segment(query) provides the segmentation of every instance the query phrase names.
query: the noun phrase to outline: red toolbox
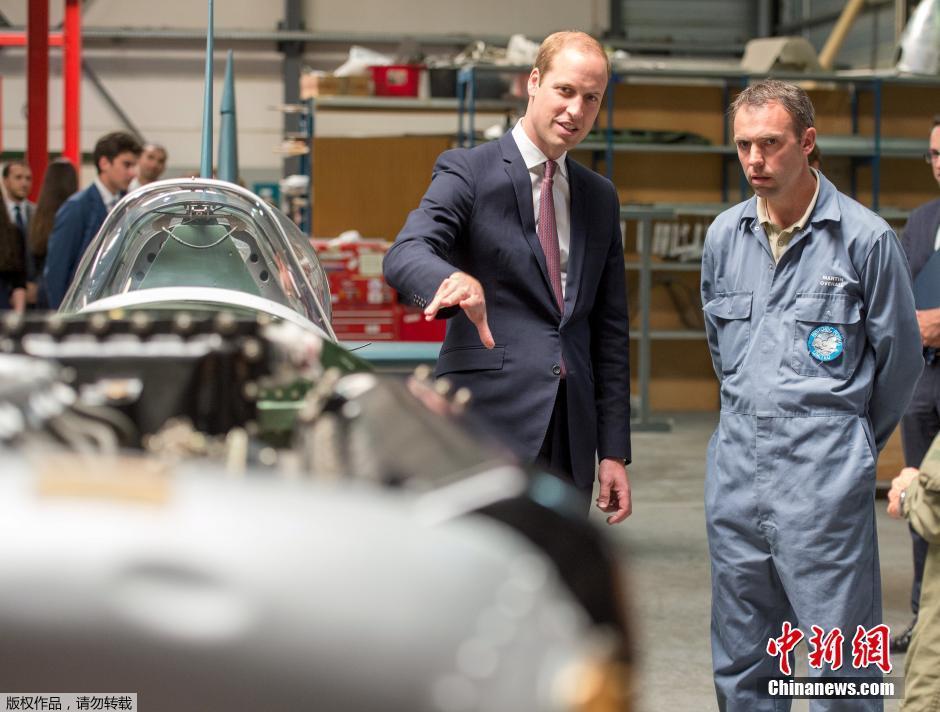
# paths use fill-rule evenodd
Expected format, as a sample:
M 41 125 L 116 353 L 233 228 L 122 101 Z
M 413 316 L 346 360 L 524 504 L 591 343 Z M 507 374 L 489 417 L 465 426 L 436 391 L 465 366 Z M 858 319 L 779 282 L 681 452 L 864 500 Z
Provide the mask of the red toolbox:
M 369 68 L 372 74 L 375 96 L 400 96 L 417 97 L 419 92 L 419 83 L 421 71 L 424 69 L 423 65 L 391 65 L 387 66 L 373 66 Z
M 356 341 L 442 341 L 445 333 L 444 320 L 425 321 L 421 310 L 414 307 L 399 305 L 396 292 L 385 283 L 381 270 L 382 260 L 390 244 L 383 239 L 366 238 L 345 242 L 317 239 L 311 240 L 329 280 L 333 314 L 332 324 L 338 339 Z
M 387 309 L 370 310 L 366 309 L 334 309 L 332 324 L 338 338 L 343 340 L 360 341 L 390 341 L 399 340 L 399 313 L 400 307 L 395 306 Z

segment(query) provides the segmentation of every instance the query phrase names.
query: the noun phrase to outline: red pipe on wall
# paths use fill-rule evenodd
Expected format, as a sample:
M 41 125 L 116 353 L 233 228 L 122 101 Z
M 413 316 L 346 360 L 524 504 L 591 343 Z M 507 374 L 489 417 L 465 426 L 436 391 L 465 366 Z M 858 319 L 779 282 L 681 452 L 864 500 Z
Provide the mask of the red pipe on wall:
M 35 200 L 38 195 L 48 161 L 48 58 L 49 36 L 49 11 L 48 0 L 29 0 L 27 30 L 27 146 L 26 157 L 33 173 L 33 184 L 30 199 Z
M 63 156 L 69 159 L 74 165 L 76 170 L 80 170 L 80 109 L 82 41 L 81 30 L 81 7 L 80 0 L 65 0 L 65 11 L 63 33 L 63 69 L 64 101 L 63 105 L 64 121 Z
M 0 32 L 0 46 L 22 47 L 27 45 L 27 38 L 25 33 L 19 32 Z M 63 32 L 49 32 L 49 46 L 56 47 L 62 46 L 63 42 Z

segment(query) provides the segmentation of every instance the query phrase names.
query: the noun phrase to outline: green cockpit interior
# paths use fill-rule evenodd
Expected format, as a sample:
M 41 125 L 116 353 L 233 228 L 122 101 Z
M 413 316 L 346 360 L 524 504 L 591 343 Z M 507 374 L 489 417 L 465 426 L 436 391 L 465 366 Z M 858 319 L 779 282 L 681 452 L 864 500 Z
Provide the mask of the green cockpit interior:
M 231 289 L 259 296 L 262 294 L 258 281 L 248 268 L 246 261 L 258 262 L 257 249 L 244 240 L 236 237 L 249 237 L 246 233 L 230 228 L 226 225 L 207 221 L 196 221 L 174 225 L 165 231 L 167 236 L 155 254 L 145 255 L 150 264 L 138 288 L 143 289 L 183 285 Z M 265 270 L 259 274 L 265 281 L 271 277 Z

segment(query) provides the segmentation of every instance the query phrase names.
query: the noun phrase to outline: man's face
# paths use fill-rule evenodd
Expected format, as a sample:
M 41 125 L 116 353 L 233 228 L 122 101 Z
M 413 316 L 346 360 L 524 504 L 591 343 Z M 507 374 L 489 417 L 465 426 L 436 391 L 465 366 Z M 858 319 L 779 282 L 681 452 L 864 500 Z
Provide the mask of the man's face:
M 528 91 L 529 101 L 523 125 L 529 138 L 549 159 L 556 159 L 564 152 L 573 148 L 583 140 L 592 127 L 599 110 L 607 82 L 606 60 L 598 54 L 586 52 L 573 47 L 567 47 L 558 52 L 547 72 L 540 76 L 538 69 L 533 69 L 528 80 Z
M 737 111 L 734 121 L 734 137 L 740 162 L 750 184 L 756 194 L 766 199 L 777 199 L 788 194 L 808 168 L 807 157 L 815 144 L 816 129 L 809 127 L 800 138 L 795 133 L 792 118 L 779 102 L 769 102 L 762 106 L 743 106 Z
M 9 167 L 8 176 L 2 180 L 7 193 L 13 201 L 19 202 L 27 198 L 30 192 L 32 184 L 32 174 L 30 168 L 20 165 L 14 164 Z
M 144 150 L 140 158 L 138 165 L 138 172 L 142 183 L 152 182 L 158 179 L 164 171 L 167 158 L 166 152 L 157 147 L 151 146 L 147 146 Z
M 940 126 L 935 126 L 932 130 L 930 134 L 929 146 L 930 150 L 930 155 L 932 159 L 931 164 L 931 169 L 934 177 L 940 185 L 940 156 L 937 155 L 940 154 Z
M 126 151 L 117 155 L 112 161 L 103 156 L 99 161 L 99 178 L 106 188 L 113 193 L 126 191 L 130 182 L 137 173 L 138 157 L 130 151 Z

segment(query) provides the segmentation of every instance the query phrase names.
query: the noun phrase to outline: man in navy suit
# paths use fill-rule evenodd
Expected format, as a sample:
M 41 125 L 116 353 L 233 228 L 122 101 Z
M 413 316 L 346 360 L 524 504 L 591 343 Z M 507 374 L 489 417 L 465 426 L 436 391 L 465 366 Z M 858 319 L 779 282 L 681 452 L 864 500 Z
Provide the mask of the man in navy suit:
M 940 354 L 936 351 L 940 346 L 940 308 L 926 309 L 918 308 L 917 315 L 926 356 L 926 364 L 908 409 L 901 422 L 902 442 L 906 466 L 918 468 L 935 436 L 940 430 Z M 940 199 L 936 199 L 912 210 L 901 238 L 915 282 L 927 262 L 940 247 Z M 911 598 L 911 606 L 914 618 L 904 631 L 891 639 L 892 652 L 904 652 L 908 649 L 918 614 L 921 587 L 928 546 L 928 542 L 911 527 L 910 532 L 912 538 L 914 570 Z M 931 168 L 933 176 L 940 184 L 940 115 L 935 120 L 929 139 L 929 150 L 925 157 Z
M 528 104 L 525 116 L 501 140 L 470 149 L 447 150 L 437 161 L 431 183 L 418 208 L 412 212 L 383 262 L 387 281 L 413 303 L 425 308 L 426 319 L 448 318 L 447 331 L 435 373 L 471 390 L 474 410 L 527 462 L 538 462 L 568 479 L 582 493 L 577 505 L 589 510 L 597 454 L 600 489 L 597 504 L 612 525 L 625 519 L 632 510 L 626 465 L 630 458 L 628 322 L 618 196 L 612 183 L 567 157 L 593 127 L 609 77 L 609 62 L 598 41 L 581 32 L 560 32 L 545 39 L 527 81 Z
M 49 238 L 48 249 L 44 272 L 44 285 L 50 309 L 58 308 L 74 276 L 75 270 L 85 250 L 101 226 L 108 212 L 126 192 L 131 181 L 136 176 L 136 167 L 142 148 L 137 139 L 125 132 L 112 132 L 99 139 L 95 146 L 93 155 L 97 171 L 97 177 L 92 185 L 70 197 L 57 211 L 53 228 Z

